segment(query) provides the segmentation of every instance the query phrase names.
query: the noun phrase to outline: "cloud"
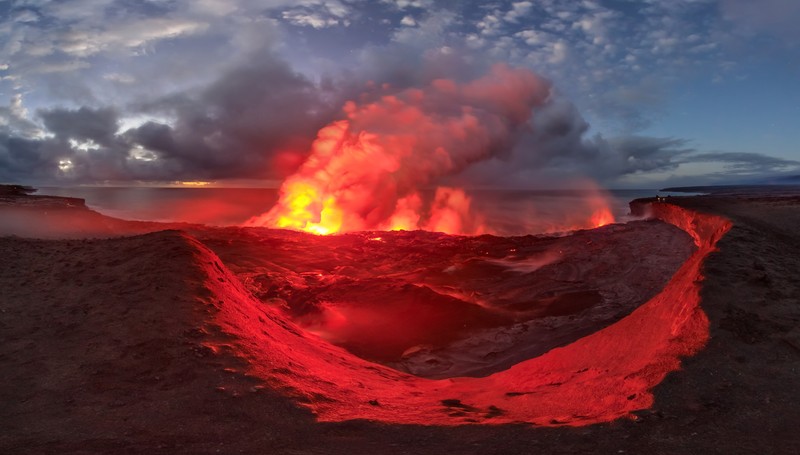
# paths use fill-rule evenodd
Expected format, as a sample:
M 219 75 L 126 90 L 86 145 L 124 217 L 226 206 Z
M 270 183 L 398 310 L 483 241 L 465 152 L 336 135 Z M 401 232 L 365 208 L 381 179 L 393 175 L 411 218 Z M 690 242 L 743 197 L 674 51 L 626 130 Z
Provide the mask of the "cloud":
M 529 1 L 521 1 L 512 3 L 510 10 L 505 13 L 504 18 L 506 21 L 513 22 L 518 22 L 532 10 L 533 3 Z
M 42 120 L 47 131 L 53 134 L 59 139 L 65 140 L 72 139 L 86 141 L 90 140 L 102 145 L 111 145 L 114 141 L 114 137 L 117 131 L 118 119 L 117 112 L 112 108 L 93 109 L 86 107 L 82 107 L 76 110 L 56 109 L 39 111 L 38 115 Z
M 328 16 L 317 13 L 310 13 L 299 11 L 286 11 L 282 13 L 282 18 L 286 20 L 290 23 L 297 26 L 309 26 L 318 29 L 334 26 L 340 24 L 340 19 L 336 17 Z
M 162 99 L 142 106 L 142 110 L 150 113 L 166 115 L 176 119 L 173 125 L 158 124 L 150 122 L 124 133 L 128 140 L 155 152 L 162 159 L 177 159 L 183 163 L 183 168 L 197 173 L 205 178 L 231 178 L 236 177 L 273 178 L 288 170 L 275 169 L 271 162 L 279 153 L 304 155 L 317 129 L 330 118 L 334 109 L 318 86 L 295 72 L 283 61 L 273 56 L 262 54 L 250 63 L 225 73 L 215 82 L 198 93 L 187 93 Z
M 55 164 L 50 162 L 44 151 L 46 145 L 45 141 L 25 138 L 0 130 L 0 179 L 7 182 L 26 181 L 34 181 L 38 179 L 43 179 L 47 181 L 52 181 Z
M 398 10 L 405 10 L 410 8 L 421 9 L 427 9 L 431 8 L 434 4 L 434 0 L 380 0 L 381 3 L 387 4 L 392 6 Z
M 681 163 L 720 163 L 724 166 L 726 175 L 733 177 L 743 175 L 747 176 L 754 175 L 760 175 L 777 174 L 783 172 L 790 172 L 800 168 L 800 161 L 778 158 L 755 153 L 731 152 L 705 152 L 690 155 L 683 158 Z
M 413 27 L 417 25 L 417 24 L 416 20 L 411 16 L 407 15 L 402 18 L 401 23 L 402 25 L 410 27 Z
M 72 30 L 66 31 L 59 36 L 54 44 L 55 50 L 77 57 L 87 57 L 108 50 L 137 50 L 157 41 L 185 36 L 202 32 L 209 26 L 205 23 L 191 20 L 162 18 L 158 17 L 139 20 L 135 22 L 117 24 L 100 30 Z
M 305 0 L 284 10 L 281 14 L 282 18 L 292 25 L 303 27 L 308 26 L 319 29 L 341 25 L 346 26 L 350 24 L 353 12 L 345 3 L 334 0 Z
M 595 117 L 595 111 L 628 129 L 640 128 L 643 122 L 631 121 L 652 106 L 627 103 L 623 110 L 606 90 L 616 92 L 648 75 L 654 83 L 667 85 L 678 69 L 706 63 L 718 44 L 713 41 L 716 25 L 694 19 L 707 10 L 707 1 L 650 2 L 634 10 L 607 3 L 506 1 L 481 5 L 410 0 L 383 0 L 379 2 L 359 2 L 347 0 L 284 0 L 223 2 L 219 0 L 156 2 L 136 2 L 75 0 L 12 8 L 17 17 L 26 21 L 7 24 L 2 54 L 12 63 L 10 70 L 26 87 L 45 86 L 62 101 L 79 104 L 108 102 L 109 93 L 118 98 L 111 102 L 118 105 L 129 92 L 131 99 L 143 95 L 132 83 L 123 90 L 118 82 L 107 78 L 79 89 L 80 82 L 100 78 L 109 72 L 124 73 L 143 82 L 149 78 L 151 91 L 172 91 L 192 84 L 209 83 L 237 56 L 248 53 L 247 47 L 269 38 L 294 62 L 320 57 L 300 54 L 318 39 L 328 48 L 342 38 L 341 28 L 351 27 L 353 42 L 346 41 L 355 56 L 372 47 L 386 44 L 383 38 L 424 52 L 446 47 L 458 49 L 466 44 L 484 59 L 491 57 L 485 66 L 498 61 L 529 68 L 558 83 Z M 277 28 L 270 21 L 278 22 L 285 35 L 268 37 L 251 30 Z M 328 40 L 319 35 L 304 35 L 310 27 L 314 33 L 339 33 Z M 388 24 L 376 34 L 374 23 Z M 68 90 L 57 87 L 67 79 Z M 153 77 L 159 69 L 167 74 Z
M 7 134 L 15 134 L 22 138 L 33 138 L 41 135 L 42 129 L 28 118 L 28 111 L 23 104 L 23 98 L 21 94 L 15 94 L 11 99 L 8 106 L 0 106 L 0 132 L 4 132 Z
M 121 110 L 115 106 L 38 109 L 34 120 L 30 120 L 19 96 L 8 107 L 0 108 L 0 129 L 7 139 L 2 162 L 6 180 L 15 175 L 14 180 L 42 180 L 80 182 L 112 180 L 175 180 L 239 178 L 279 178 L 293 171 L 305 155 L 317 130 L 339 112 L 342 101 L 295 71 L 283 60 L 267 50 L 261 50 L 239 65 L 223 73 L 207 86 L 172 93 L 125 106 L 124 116 L 129 119 L 132 114 L 166 121 L 149 121 L 124 131 L 120 130 Z
M 3 52 L 14 59 L 13 67 L 35 72 L 56 64 L 60 61 L 80 61 L 101 53 L 126 51 L 139 52 L 159 41 L 200 34 L 209 28 L 209 24 L 201 20 L 183 16 L 171 17 L 170 12 L 164 10 L 148 11 L 144 5 L 138 11 L 115 11 L 118 4 L 76 1 L 47 3 L 34 10 L 22 10 L 17 13 L 38 20 L 6 25 L 6 33 L 10 39 Z
M 467 183 L 528 185 L 549 175 L 583 174 L 611 183 L 632 176 L 678 174 L 693 166 L 716 166 L 735 174 L 785 171 L 796 163 L 757 155 L 692 150 L 690 143 L 678 138 L 650 138 L 640 135 L 669 98 L 672 86 L 692 78 L 699 67 L 735 67 L 737 60 L 727 55 L 737 37 L 767 34 L 785 38 L 799 38 L 791 26 L 799 15 L 797 2 L 768 0 L 755 6 L 742 0 L 713 1 L 642 2 L 634 8 L 624 2 L 507 1 L 486 3 L 415 0 L 352 1 L 348 0 L 193 1 L 147 2 L 76 0 L 65 2 L 15 2 L 0 21 L 0 93 L 5 93 L 8 104 L 0 107 L 0 131 L 4 136 L 3 178 L 84 181 L 109 179 L 280 178 L 298 168 L 319 128 L 344 116 L 341 109 L 346 100 L 368 102 L 380 93 L 428 86 L 438 78 L 462 83 L 480 77 L 497 61 L 532 70 L 560 90 L 539 106 L 513 142 L 517 145 L 464 172 Z
M 416 52 L 442 37 L 442 22 L 422 23 L 420 35 L 408 44 L 396 41 L 363 53 L 361 72 L 338 75 L 321 84 L 300 74 L 269 49 L 261 49 L 217 77 L 208 85 L 171 93 L 125 106 L 124 112 L 114 106 L 39 109 L 31 121 L 20 96 L 0 111 L 5 144 L 0 159 L 3 179 L 27 181 L 42 180 L 80 182 L 112 180 L 217 180 L 231 178 L 281 179 L 292 173 L 302 164 L 320 127 L 349 115 L 341 109 L 347 99 L 389 110 L 384 97 L 403 92 L 405 98 L 425 87 L 442 87 L 426 95 L 428 110 L 450 116 L 449 103 L 437 101 L 446 91 L 438 80 L 451 79 L 456 84 L 466 84 L 481 68 L 466 50 Z M 590 126 L 573 103 L 558 92 L 543 91 L 538 101 L 509 116 L 531 119 L 516 125 L 506 141 L 495 141 L 489 153 L 461 161 L 451 158 L 445 172 L 433 172 L 432 183 L 456 183 L 467 186 L 535 187 L 556 185 L 576 176 L 590 177 L 610 185 L 623 184 L 636 176 L 664 176 L 696 163 L 715 164 L 738 176 L 791 171 L 798 163 L 751 153 L 698 152 L 680 138 L 656 138 L 630 134 L 608 138 L 598 134 L 589 136 Z M 151 120 L 121 131 L 122 118 L 138 115 Z M 377 127 L 369 122 L 357 128 L 384 130 L 391 117 L 387 112 Z M 642 103 L 639 93 L 619 93 L 616 97 Z M 470 106 L 480 112 L 497 110 L 486 101 Z M 518 96 L 511 90 L 497 99 L 507 99 L 509 107 Z
M 748 33 L 754 33 L 770 35 L 780 38 L 783 44 L 795 48 L 797 42 L 800 38 L 800 29 L 797 25 L 800 21 L 800 3 L 794 0 L 763 0 L 756 2 L 744 0 L 721 0 L 720 5 L 723 16 L 734 23 Z
M 40 19 L 34 22 L 0 21 L 0 62 L 5 66 L 0 74 L 0 93 L 9 90 L 25 93 L 38 92 L 36 98 L 50 98 L 50 104 L 60 103 L 75 106 L 90 103 L 123 105 L 130 100 L 156 96 L 179 89 L 208 83 L 243 56 L 248 56 L 254 47 L 269 48 L 279 44 L 273 19 L 265 14 L 258 2 L 248 1 L 221 3 L 215 0 L 160 2 L 85 1 L 76 0 L 67 2 L 49 2 L 12 5 L 10 12 Z M 141 82 L 120 87 L 120 79 L 103 78 L 109 73 L 123 74 L 126 80 L 136 80 Z
M 581 177 L 589 178 L 611 187 L 651 184 L 696 184 L 707 176 L 681 177 L 685 167 L 695 167 L 702 162 L 713 182 L 718 182 L 726 179 L 750 179 L 763 178 L 800 169 L 800 162 L 754 153 L 708 152 L 696 150 L 687 139 L 668 137 L 653 137 L 629 134 L 607 138 L 600 134 L 588 135 L 590 126 L 570 101 L 555 93 L 546 103 L 535 110 L 529 124 L 529 134 L 522 136 L 514 148 L 488 161 L 474 165 L 462 174 L 451 179 L 451 184 L 494 187 L 542 188 L 573 185 Z

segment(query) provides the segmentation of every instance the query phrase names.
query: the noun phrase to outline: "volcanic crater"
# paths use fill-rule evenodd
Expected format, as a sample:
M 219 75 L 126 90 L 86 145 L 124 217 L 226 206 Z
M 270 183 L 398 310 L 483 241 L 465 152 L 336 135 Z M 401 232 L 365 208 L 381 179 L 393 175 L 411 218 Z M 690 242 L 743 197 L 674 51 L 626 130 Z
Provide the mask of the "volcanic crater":
M 726 219 L 651 200 L 634 204 L 633 213 L 648 214 L 650 219 L 580 231 L 565 236 L 473 237 L 424 232 L 359 232 L 326 237 L 275 229 L 129 223 L 106 218 L 70 202 L 70 207 L 48 208 L 45 217 L 57 216 L 62 232 L 49 234 L 65 237 L 131 235 L 177 227 L 181 229 L 132 237 L 130 242 L 144 248 L 158 243 L 158 251 L 179 250 L 191 259 L 182 276 L 172 268 L 170 280 L 193 283 L 180 298 L 192 300 L 202 319 L 192 323 L 195 342 L 212 355 L 235 355 L 242 371 L 297 401 L 323 421 L 363 419 L 393 423 L 451 425 L 475 423 L 524 423 L 540 425 L 582 425 L 625 417 L 652 404 L 651 388 L 680 365 L 680 358 L 700 350 L 708 336 L 708 321 L 699 306 L 700 265 L 731 224 Z M 72 248 L 100 248 L 109 239 Z M 125 289 L 126 274 L 114 285 Z M 4 230 L 19 229 L 19 225 L 5 225 Z
M 252 360 L 251 373 L 279 384 L 323 420 L 366 419 L 397 423 L 444 424 L 525 422 L 541 425 L 580 425 L 623 417 L 653 404 L 650 389 L 680 364 L 680 357 L 697 352 L 708 338 L 707 318 L 699 307 L 700 264 L 731 224 L 721 217 L 696 213 L 670 205 L 650 202 L 634 206 L 634 212 L 648 211 L 652 219 L 577 232 L 565 237 L 468 237 L 422 232 L 365 232 L 326 237 L 288 231 L 228 228 L 228 232 L 197 232 L 198 239 L 216 253 L 250 292 L 240 294 L 235 305 L 222 301 L 216 323 L 242 340 L 239 346 Z
M 297 232 L 239 228 L 199 235 L 243 281 L 251 294 L 306 330 L 367 360 L 381 363 L 401 371 L 428 378 L 486 376 L 570 342 L 621 319 L 661 290 L 696 249 L 689 234 L 669 224 L 653 220 L 611 225 L 599 229 L 578 231 L 568 236 L 472 237 L 423 232 L 363 232 L 323 237 Z M 237 240 L 218 244 L 214 237 Z

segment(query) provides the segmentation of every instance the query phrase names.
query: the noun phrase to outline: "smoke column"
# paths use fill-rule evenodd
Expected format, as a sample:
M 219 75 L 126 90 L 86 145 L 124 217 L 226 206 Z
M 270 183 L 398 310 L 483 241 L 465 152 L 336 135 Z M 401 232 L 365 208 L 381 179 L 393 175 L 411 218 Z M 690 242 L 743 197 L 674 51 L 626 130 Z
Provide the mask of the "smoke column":
M 321 234 L 359 230 L 422 229 L 454 233 L 475 234 L 483 231 L 482 223 L 469 213 L 470 199 L 460 188 L 437 187 L 432 202 L 426 204 L 420 190 L 435 186 L 438 178 L 460 172 L 471 164 L 511 149 L 519 136 L 526 131 L 534 108 L 542 104 L 549 94 L 549 84 L 530 71 L 497 64 L 482 78 L 461 84 L 449 79 L 438 79 L 421 88 L 412 88 L 392 93 L 390 87 L 382 87 L 383 93 L 371 101 L 366 93 L 360 101 L 348 101 L 342 108 L 346 118 L 329 124 L 319 131 L 310 154 L 299 170 L 282 183 L 279 201 L 269 212 L 248 221 L 248 225 L 296 229 Z

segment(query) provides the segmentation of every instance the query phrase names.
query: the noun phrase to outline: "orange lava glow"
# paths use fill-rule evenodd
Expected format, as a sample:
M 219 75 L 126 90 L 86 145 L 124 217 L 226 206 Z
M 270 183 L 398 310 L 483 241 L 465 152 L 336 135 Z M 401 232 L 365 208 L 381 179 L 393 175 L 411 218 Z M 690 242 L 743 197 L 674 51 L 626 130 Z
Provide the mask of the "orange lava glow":
M 615 218 L 608 207 L 599 210 L 594 213 L 591 218 L 591 223 L 593 227 L 598 228 L 615 222 Z

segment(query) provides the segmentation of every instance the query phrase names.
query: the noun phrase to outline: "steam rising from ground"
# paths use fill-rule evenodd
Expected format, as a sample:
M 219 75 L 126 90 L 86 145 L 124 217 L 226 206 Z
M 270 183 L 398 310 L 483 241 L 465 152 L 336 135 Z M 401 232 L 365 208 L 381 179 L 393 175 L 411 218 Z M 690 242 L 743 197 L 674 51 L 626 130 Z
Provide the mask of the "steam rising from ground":
M 452 233 L 474 234 L 484 232 L 485 227 L 479 218 L 470 213 L 470 199 L 462 189 L 437 186 L 432 203 L 424 199 L 421 190 L 436 185 L 441 177 L 458 173 L 474 163 L 497 155 L 512 148 L 518 137 L 527 127 L 534 108 L 541 105 L 548 97 L 549 85 L 531 71 L 496 64 L 486 76 L 466 83 L 459 83 L 449 79 L 438 79 L 423 87 L 394 92 L 390 86 L 383 86 L 376 98 L 364 93 L 359 101 L 348 101 L 343 108 L 346 119 L 331 123 L 319 131 L 309 156 L 299 170 L 282 184 L 279 202 L 268 212 L 249 221 L 250 225 L 298 229 L 321 234 L 357 230 L 422 229 Z

